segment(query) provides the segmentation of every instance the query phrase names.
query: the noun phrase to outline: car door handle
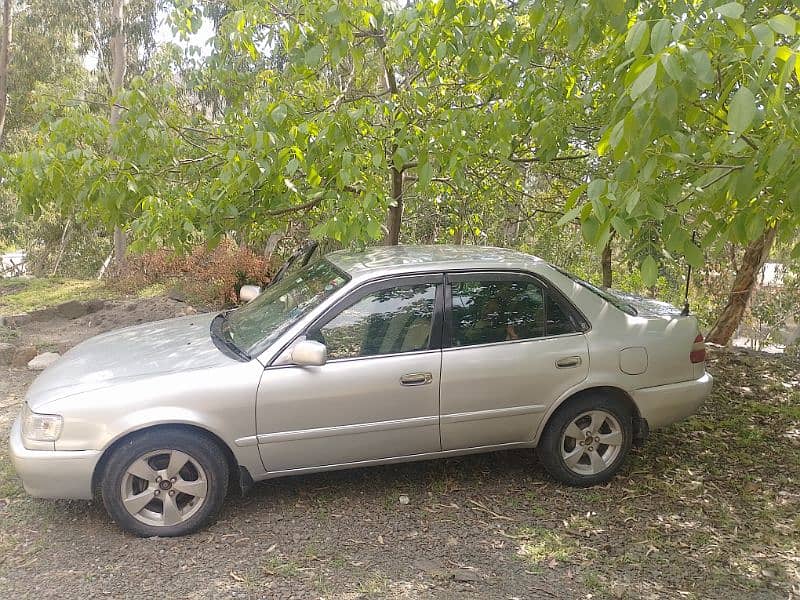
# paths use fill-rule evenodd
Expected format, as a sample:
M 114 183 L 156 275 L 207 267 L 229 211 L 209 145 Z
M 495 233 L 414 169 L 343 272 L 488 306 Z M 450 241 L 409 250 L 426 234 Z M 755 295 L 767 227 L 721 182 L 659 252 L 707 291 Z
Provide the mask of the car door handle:
M 555 365 L 558 368 L 570 368 L 579 366 L 582 362 L 580 356 L 570 356 L 568 357 L 564 357 L 556 360 Z
M 406 374 L 400 377 L 400 384 L 406 386 L 416 386 L 430 384 L 432 381 L 432 374 L 428 372 L 422 373 L 412 373 Z

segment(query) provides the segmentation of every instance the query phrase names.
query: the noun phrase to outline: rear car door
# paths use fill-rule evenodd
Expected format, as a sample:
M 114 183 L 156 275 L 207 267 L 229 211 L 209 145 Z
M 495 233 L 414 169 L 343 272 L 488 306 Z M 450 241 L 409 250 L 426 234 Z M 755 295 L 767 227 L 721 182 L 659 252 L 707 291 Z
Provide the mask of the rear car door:
M 511 272 L 473 272 L 446 274 L 444 349 L 442 355 L 442 371 L 440 407 L 442 450 L 451 450 L 532 441 L 543 414 L 552 402 L 588 376 L 589 354 L 584 332 L 589 325 L 554 287 L 530 274 Z
M 266 471 L 280 471 L 338 465 L 439 451 L 439 392 L 442 320 L 444 298 L 442 274 L 393 278 L 362 286 L 327 312 L 308 329 L 305 337 L 327 345 L 328 363 L 318 367 L 285 366 L 269 368 L 265 371 L 258 391 L 257 422 L 259 447 Z

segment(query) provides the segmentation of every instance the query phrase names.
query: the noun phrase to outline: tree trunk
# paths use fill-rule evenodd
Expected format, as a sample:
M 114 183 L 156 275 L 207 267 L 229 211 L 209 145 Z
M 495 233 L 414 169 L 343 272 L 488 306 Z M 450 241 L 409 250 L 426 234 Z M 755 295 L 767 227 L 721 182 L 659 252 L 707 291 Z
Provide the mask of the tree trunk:
M 127 243 L 127 236 L 120 226 L 115 226 L 113 234 L 114 252 L 114 259 L 116 267 L 121 267 L 126 263 Z
M 112 135 L 118 124 L 121 113 L 121 108 L 117 102 L 117 96 L 123 87 L 127 60 L 127 54 L 124 15 L 125 0 L 113 0 L 112 11 L 112 30 L 113 34 L 111 40 L 112 71 L 111 84 L 112 104 L 110 116 L 110 123 Z M 118 224 L 114 230 L 114 259 L 117 267 L 124 266 L 127 249 L 127 236 Z
M 611 240 L 610 239 L 603 250 L 601 258 L 602 276 L 602 286 L 605 288 L 611 288 L 613 283 L 612 260 L 612 255 Z
M 726 305 L 723 309 L 707 337 L 707 341 L 721 345 L 727 345 L 740 324 L 745 312 L 756 283 L 757 276 L 768 256 L 775 238 L 776 232 L 775 227 L 769 227 L 759 238 L 749 243 L 738 270 Z
M 395 204 L 389 207 L 389 216 L 388 214 L 386 245 L 399 245 L 399 237 L 402 220 L 403 206 L 403 173 L 393 166 L 391 169 L 391 197 Z
M 395 126 L 393 140 L 391 147 L 391 155 L 389 159 L 392 164 L 390 172 L 391 178 L 391 188 L 390 192 L 393 204 L 389 209 L 387 220 L 387 235 L 385 239 L 385 245 L 398 245 L 403 211 L 403 169 L 398 169 L 393 162 L 393 158 L 398 148 L 396 140 L 400 130 Z M 398 88 L 394 69 L 387 58 L 385 50 L 385 40 L 381 37 L 378 42 L 381 50 L 386 88 L 392 98 L 396 97 L 398 93 Z
M 72 230 L 70 229 L 71 223 L 71 219 L 68 219 L 65 225 L 62 235 L 59 252 L 55 264 L 51 273 L 51 277 L 55 277 L 57 273 L 68 245 L 72 236 Z
M 10 48 L 12 32 L 11 0 L 4 0 L 3 7 L 3 15 L 2 38 L 0 41 L 0 147 L 2 147 L 8 102 L 8 73 L 10 61 Z

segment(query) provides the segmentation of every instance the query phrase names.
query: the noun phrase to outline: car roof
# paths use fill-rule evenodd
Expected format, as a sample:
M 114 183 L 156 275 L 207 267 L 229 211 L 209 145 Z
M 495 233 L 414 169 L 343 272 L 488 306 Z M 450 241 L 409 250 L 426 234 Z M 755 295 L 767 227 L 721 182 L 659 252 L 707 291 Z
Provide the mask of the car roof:
M 354 278 L 372 277 L 393 274 L 458 270 L 471 269 L 530 270 L 538 264 L 544 264 L 543 260 L 537 257 L 512 250 L 486 246 L 452 245 L 399 245 L 391 246 L 371 247 L 361 251 L 338 251 L 327 254 L 326 258 Z

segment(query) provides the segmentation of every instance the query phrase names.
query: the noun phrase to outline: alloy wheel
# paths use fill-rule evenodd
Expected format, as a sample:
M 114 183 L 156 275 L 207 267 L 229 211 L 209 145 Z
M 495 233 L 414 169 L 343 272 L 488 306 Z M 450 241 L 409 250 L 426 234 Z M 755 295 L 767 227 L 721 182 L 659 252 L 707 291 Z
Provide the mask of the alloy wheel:
M 162 449 L 146 453 L 135 460 L 128 466 L 121 482 L 121 493 L 122 503 L 128 513 L 141 522 L 153 526 L 173 526 L 187 520 L 202 507 L 208 492 L 208 479 L 204 470 L 197 460 L 185 453 L 174 449 Z
M 562 435 L 560 446 L 562 459 L 567 468 L 576 474 L 585 475 L 597 475 L 612 466 L 622 450 L 624 439 L 622 427 L 615 416 L 605 410 L 592 410 L 580 414 L 568 424 Z

